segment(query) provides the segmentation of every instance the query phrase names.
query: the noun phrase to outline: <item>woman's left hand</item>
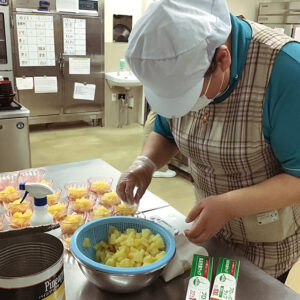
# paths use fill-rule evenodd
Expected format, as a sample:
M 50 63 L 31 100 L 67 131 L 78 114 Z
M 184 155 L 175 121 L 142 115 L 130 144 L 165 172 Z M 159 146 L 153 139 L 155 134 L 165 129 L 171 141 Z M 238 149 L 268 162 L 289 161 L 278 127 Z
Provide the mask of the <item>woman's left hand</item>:
M 208 240 L 216 234 L 224 225 L 231 218 L 231 209 L 229 200 L 224 194 L 220 194 L 222 195 L 211 196 L 203 199 L 198 202 L 192 209 L 187 216 L 186 221 L 188 223 L 195 221 L 191 229 L 184 231 L 187 238 L 192 242 L 196 243 L 200 243 Z

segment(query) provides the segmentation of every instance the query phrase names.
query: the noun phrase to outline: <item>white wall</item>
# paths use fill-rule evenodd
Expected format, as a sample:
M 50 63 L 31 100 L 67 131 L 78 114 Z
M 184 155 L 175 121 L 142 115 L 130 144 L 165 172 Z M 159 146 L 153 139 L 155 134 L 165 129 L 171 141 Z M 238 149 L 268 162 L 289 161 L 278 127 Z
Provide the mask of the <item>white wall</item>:
M 142 0 L 106 0 L 105 3 L 105 42 L 112 42 L 113 40 L 113 14 L 130 15 L 132 15 L 133 19 L 132 18 L 133 26 L 140 17 L 141 17 L 142 13 Z
M 227 0 L 228 5 L 231 12 L 235 15 L 242 15 L 247 19 L 255 21 L 257 21 L 257 18 L 259 3 L 264 2 L 271 2 L 268 0 Z M 276 0 L 279 1 L 281 0 Z

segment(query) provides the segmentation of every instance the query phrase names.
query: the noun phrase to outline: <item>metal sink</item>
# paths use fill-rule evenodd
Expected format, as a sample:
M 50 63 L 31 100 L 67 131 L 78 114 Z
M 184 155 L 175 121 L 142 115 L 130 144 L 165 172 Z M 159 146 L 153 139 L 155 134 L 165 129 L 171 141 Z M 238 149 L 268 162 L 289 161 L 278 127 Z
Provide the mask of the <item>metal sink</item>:
M 111 72 L 105 73 L 105 77 L 110 87 L 116 86 L 128 88 L 142 86 L 142 84 L 136 77 L 136 76 L 129 71 L 124 71 L 120 72 Z

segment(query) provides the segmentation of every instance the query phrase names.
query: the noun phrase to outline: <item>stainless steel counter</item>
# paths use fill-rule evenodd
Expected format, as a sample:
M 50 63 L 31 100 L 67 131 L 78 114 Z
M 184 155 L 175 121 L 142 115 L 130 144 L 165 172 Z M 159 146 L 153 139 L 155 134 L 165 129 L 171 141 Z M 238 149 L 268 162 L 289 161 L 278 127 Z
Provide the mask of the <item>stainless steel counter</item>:
M 145 300 L 160 299 L 180 300 L 185 299 L 186 290 L 188 282 L 189 276 L 188 272 L 174 279 L 167 284 L 160 278 L 152 285 L 137 293 L 125 294 L 122 295 L 109 293 L 101 290 L 89 282 L 81 272 L 74 259 L 71 254 L 65 254 L 65 270 L 66 300 L 105 299 L 113 300 L 116 299 L 141 299 Z M 215 276 L 217 260 L 221 256 L 229 257 L 240 259 L 241 263 L 236 300 L 276 300 L 274 299 L 287 300 L 300 299 L 300 296 L 290 289 L 258 268 L 238 253 L 213 238 L 208 242 L 202 244 L 215 259 L 213 274 Z M 62 187 L 67 181 L 78 180 L 86 180 L 89 176 L 101 175 L 112 176 L 114 179 L 114 188 L 120 173 L 118 171 L 100 159 L 46 167 L 47 174 L 54 179 L 54 183 Z M 160 216 L 164 220 L 181 231 L 188 226 L 184 221 L 185 217 L 164 201 L 149 192 L 147 192 L 142 201 L 140 207 L 146 217 Z

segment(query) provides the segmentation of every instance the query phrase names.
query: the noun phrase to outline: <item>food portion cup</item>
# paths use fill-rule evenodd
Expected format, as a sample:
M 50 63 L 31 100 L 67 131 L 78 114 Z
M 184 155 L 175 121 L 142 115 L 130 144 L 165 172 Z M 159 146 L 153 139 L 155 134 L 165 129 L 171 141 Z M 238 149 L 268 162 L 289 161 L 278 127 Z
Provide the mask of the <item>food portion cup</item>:
M 51 206 L 58 203 L 61 197 L 62 189 L 60 188 L 53 188 L 55 192 L 54 194 L 47 195 L 47 202 L 48 206 Z
M 97 194 L 103 194 L 107 193 L 111 191 L 111 186 L 114 178 L 102 176 L 97 176 L 95 177 L 90 177 L 88 180 L 89 186 L 91 191 Z
M 12 202 L 8 202 L 4 203 L 4 205 L 5 209 L 11 213 L 12 215 L 17 212 L 25 213 L 27 209 L 32 209 L 32 203 L 30 200 L 26 199 L 21 203 L 20 203 L 22 199 L 20 198 Z
M 19 172 L 6 172 L 8 173 L 4 173 L 0 174 L 0 192 L 4 190 L 6 187 L 11 186 L 15 188 L 15 190 L 18 186 Z
M 44 179 L 46 172 L 44 169 L 38 168 L 34 168 L 36 169 L 27 169 L 20 171 L 20 181 L 23 182 L 38 183 L 42 181 Z
M 85 223 L 86 217 L 86 216 L 81 214 L 77 214 L 73 213 L 74 214 L 68 214 L 64 219 L 59 222 L 60 224 L 61 230 L 63 234 L 72 234 L 81 226 Z
M 86 182 L 70 182 L 66 184 L 64 186 L 69 200 L 73 201 L 76 199 L 80 198 L 85 197 L 88 195 L 89 191 L 89 184 Z
M 0 202 L 8 203 L 9 202 L 13 202 L 21 197 L 21 191 L 12 186 L 7 186 L 5 189 L 0 192 Z
M 74 212 L 80 214 L 84 214 L 92 211 L 94 206 L 96 203 L 97 198 L 94 193 L 89 193 L 87 196 L 75 199 L 74 201 L 70 201 L 70 209 Z
M 67 216 L 68 212 L 68 201 L 64 200 L 60 200 L 59 202 L 53 205 L 49 206 L 48 207 L 48 211 L 53 217 L 53 221 L 55 222 L 59 222 L 65 218 Z
M 11 228 L 21 228 L 25 227 L 30 226 L 30 220 L 32 215 L 32 211 L 31 209 L 27 209 L 25 213 L 17 212 L 13 214 L 11 214 L 8 210 L 6 213 L 6 217 L 8 221 Z

